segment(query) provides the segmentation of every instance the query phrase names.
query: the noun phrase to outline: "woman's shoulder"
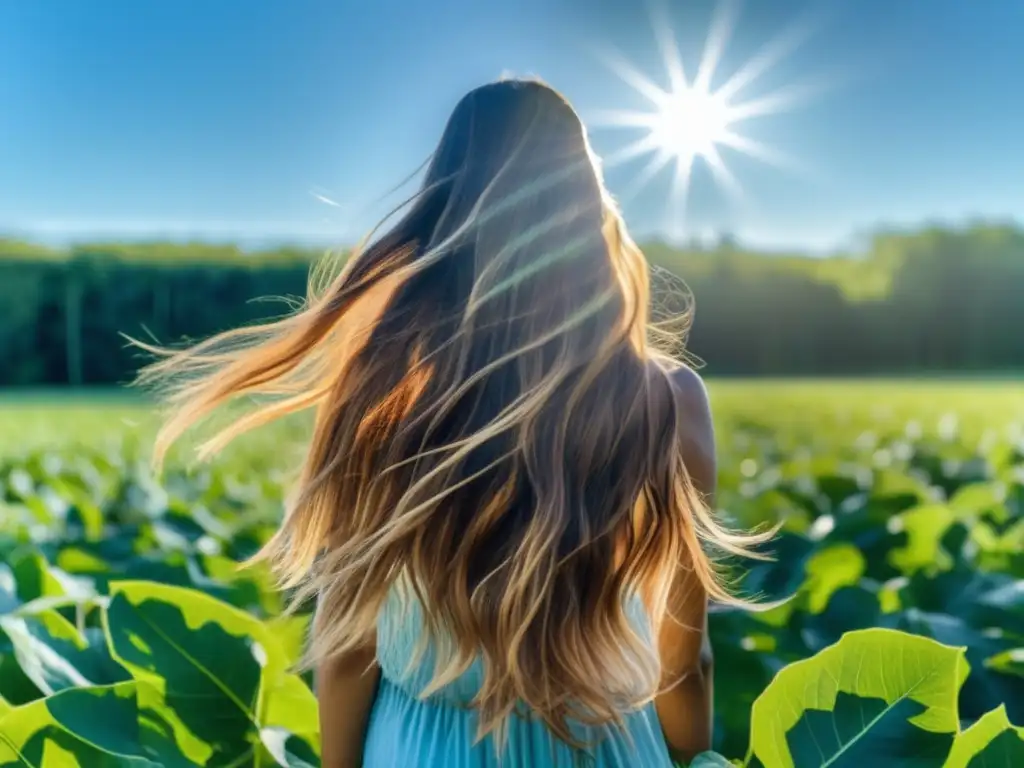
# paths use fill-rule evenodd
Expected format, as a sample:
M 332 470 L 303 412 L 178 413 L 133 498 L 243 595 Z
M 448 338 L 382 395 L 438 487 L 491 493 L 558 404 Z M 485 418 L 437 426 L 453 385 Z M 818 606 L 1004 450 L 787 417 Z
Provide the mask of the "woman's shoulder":
M 701 376 L 692 368 L 684 364 L 680 364 L 664 369 L 675 404 L 683 461 L 696 486 L 706 494 L 714 491 L 716 471 L 714 430 L 708 390 Z
M 708 392 L 702 377 L 692 368 L 682 363 L 669 371 L 669 378 L 672 384 L 677 403 L 682 406 L 688 412 L 709 412 L 710 408 Z
M 649 363 L 650 372 L 666 381 L 677 411 L 689 421 L 703 421 L 710 418 L 710 402 L 706 386 L 701 376 L 691 367 L 683 363 L 654 360 Z

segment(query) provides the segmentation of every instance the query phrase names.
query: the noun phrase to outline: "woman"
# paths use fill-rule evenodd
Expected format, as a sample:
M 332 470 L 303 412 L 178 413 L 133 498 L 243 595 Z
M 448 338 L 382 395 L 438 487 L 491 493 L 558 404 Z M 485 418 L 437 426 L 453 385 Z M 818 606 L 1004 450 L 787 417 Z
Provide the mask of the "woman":
M 144 375 L 148 380 L 186 373 L 169 396 L 176 412 L 158 439 L 158 454 L 189 426 L 238 395 L 273 395 L 204 446 L 207 455 L 241 432 L 295 411 L 315 407 L 314 435 L 284 523 L 258 556 L 270 560 L 297 603 L 318 598 L 307 662 L 317 667 L 324 766 L 544 766 L 548 765 L 665 766 L 709 748 L 711 737 L 711 658 L 705 629 L 708 598 L 734 603 L 705 548 L 743 555 L 763 537 L 732 534 L 719 526 L 708 511 L 715 478 L 714 443 L 706 393 L 696 374 L 655 351 L 648 340 L 648 269 L 605 190 L 580 120 L 562 96 L 538 81 L 505 80 L 474 89 L 458 103 L 429 165 L 423 186 L 397 224 L 351 258 L 339 277 L 312 289 L 306 307 L 277 323 L 227 333 L 160 361 Z

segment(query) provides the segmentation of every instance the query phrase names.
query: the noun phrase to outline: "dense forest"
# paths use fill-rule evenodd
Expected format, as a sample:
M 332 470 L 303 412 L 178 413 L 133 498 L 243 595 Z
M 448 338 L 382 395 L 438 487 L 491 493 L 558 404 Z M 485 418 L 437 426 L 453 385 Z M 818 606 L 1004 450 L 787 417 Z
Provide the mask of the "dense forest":
M 677 247 L 655 242 L 643 248 L 658 274 L 656 288 L 685 280 L 697 310 L 688 346 L 714 375 L 843 375 L 877 373 L 984 372 L 1024 370 L 1024 230 L 1010 225 L 980 224 L 960 229 L 934 227 L 911 232 L 884 232 L 874 235 L 862 253 L 826 257 L 753 252 L 725 238 L 714 246 Z M 166 342 L 201 338 L 219 330 L 285 313 L 290 304 L 272 299 L 304 296 L 310 264 L 322 253 L 295 248 L 247 252 L 233 246 L 161 243 L 82 244 L 61 251 L 14 240 L 0 240 L 0 386 L 106 385 L 130 381 L 142 358 L 124 342 L 123 334 Z

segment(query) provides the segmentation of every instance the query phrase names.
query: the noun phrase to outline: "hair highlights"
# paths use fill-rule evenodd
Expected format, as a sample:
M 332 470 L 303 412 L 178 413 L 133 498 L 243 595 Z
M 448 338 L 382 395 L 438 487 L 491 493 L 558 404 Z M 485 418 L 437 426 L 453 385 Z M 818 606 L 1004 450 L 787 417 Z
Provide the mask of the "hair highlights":
M 748 553 L 764 537 L 733 534 L 718 525 L 690 483 L 680 452 L 681 422 L 669 377 L 670 360 L 650 345 L 648 266 L 606 193 L 580 121 L 564 99 L 540 82 L 503 80 L 472 91 L 457 105 L 427 171 L 425 184 L 396 225 L 353 256 L 333 280 L 312 281 L 307 305 L 279 322 L 232 331 L 164 357 L 142 373 L 143 382 L 168 381 L 173 416 L 158 437 L 158 454 L 196 422 L 242 394 L 271 397 L 203 445 L 207 456 L 242 432 L 295 411 L 315 408 L 314 436 L 284 522 L 262 551 L 299 602 L 317 595 L 319 604 L 309 663 L 361 647 L 374 635 L 378 613 L 392 588 L 407 583 L 423 608 L 426 633 L 444 648 L 431 690 L 444 685 L 480 657 L 486 678 L 476 700 L 482 734 L 498 730 L 518 704 L 525 704 L 565 741 L 574 742 L 570 724 L 620 722 L 622 714 L 654 697 L 663 682 L 656 644 L 628 619 L 626 598 L 642 594 L 655 629 L 666 619 L 668 595 L 680 568 L 692 569 L 713 599 L 734 604 L 710 552 Z

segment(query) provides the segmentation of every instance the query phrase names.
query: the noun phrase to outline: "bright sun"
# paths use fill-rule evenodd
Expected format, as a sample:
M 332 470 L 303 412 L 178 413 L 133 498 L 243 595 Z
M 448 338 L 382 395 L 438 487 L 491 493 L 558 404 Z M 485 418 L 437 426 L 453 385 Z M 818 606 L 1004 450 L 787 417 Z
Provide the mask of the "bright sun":
M 736 18 L 738 3 L 724 0 L 718 4 L 695 77 L 688 79 L 668 21 L 652 7 L 652 22 L 669 80 L 668 90 L 659 86 L 619 56 L 607 51 L 604 56 L 612 70 L 652 105 L 651 111 L 608 111 L 597 114 L 593 121 L 598 125 L 643 129 L 644 135 L 603 160 L 606 167 L 649 154 L 650 159 L 620 200 L 629 198 L 664 168 L 674 166 L 672 193 L 669 198 L 669 214 L 673 222 L 680 223 L 684 217 L 692 169 L 698 159 L 707 166 L 718 186 L 735 200 L 743 198 L 741 186 L 724 161 L 720 149 L 724 147 L 778 167 L 800 170 L 792 159 L 738 132 L 737 126 L 748 119 L 780 112 L 822 87 L 818 84 L 784 87 L 770 93 L 741 100 L 737 98 L 742 91 L 800 44 L 809 32 L 807 23 L 792 25 L 739 68 L 722 85 L 712 90 L 711 83 Z
M 686 88 L 678 92 L 665 94 L 664 102 L 652 116 L 650 131 L 652 140 L 679 158 L 707 157 L 715 152 L 715 145 L 721 143 L 727 136 L 729 121 L 727 105 L 713 94 L 693 88 Z

